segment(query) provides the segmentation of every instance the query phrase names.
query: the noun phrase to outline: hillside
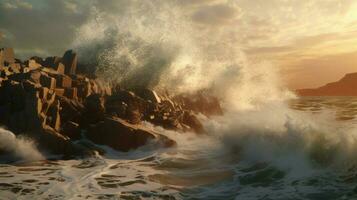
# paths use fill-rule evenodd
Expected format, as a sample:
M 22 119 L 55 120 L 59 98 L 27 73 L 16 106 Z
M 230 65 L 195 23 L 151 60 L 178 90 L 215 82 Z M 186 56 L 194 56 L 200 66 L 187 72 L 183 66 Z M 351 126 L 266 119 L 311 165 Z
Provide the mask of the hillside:
M 323 86 L 318 88 L 308 89 L 302 89 L 296 90 L 296 93 L 301 96 L 357 96 L 357 73 L 349 73 L 351 74 L 346 74 L 343 78 L 336 82 L 329 83 Z

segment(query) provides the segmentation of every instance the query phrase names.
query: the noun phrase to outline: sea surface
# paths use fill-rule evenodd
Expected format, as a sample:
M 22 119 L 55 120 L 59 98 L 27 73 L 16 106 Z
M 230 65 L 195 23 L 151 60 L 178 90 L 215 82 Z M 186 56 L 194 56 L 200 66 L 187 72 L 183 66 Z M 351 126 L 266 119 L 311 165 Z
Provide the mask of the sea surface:
M 71 199 L 162 199 L 166 200 L 177 199 L 218 199 L 227 200 L 231 199 L 248 200 L 322 200 L 357 199 L 357 98 L 348 97 L 328 98 L 313 97 L 290 100 L 281 104 L 267 105 L 257 109 L 229 112 L 224 116 L 204 120 L 208 135 L 183 134 L 164 130 L 158 127 L 147 126 L 168 136 L 177 141 L 177 147 L 166 149 L 154 149 L 149 146 L 127 153 L 118 152 L 104 146 L 99 147 L 106 149 L 106 154 L 87 159 L 57 160 L 55 156 L 40 152 L 46 159 L 29 161 L 19 160 L 9 163 L 4 162 L 0 166 L 0 199 L 46 199 L 50 200 Z

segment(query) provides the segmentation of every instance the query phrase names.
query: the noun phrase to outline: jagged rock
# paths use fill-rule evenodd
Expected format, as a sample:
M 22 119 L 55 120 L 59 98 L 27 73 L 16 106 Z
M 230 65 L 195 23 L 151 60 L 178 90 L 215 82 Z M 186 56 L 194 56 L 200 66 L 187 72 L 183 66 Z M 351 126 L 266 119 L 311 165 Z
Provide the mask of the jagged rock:
M 76 73 L 77 63 L 77 55 L 71 50 L 67 50 L 69 51 L 66 51 L 62 58 L 62 61 L 60 61 L 64 64 L 65 68 L 65 73 L 69 75 L 72 75 Z
M 94 152 L 84 146 L 75 144 L 67 137 L 60 134 L 50 127 L 46 126 L 44 128 L 30 133 L 32 137 L 36 140 L 40 147 L 40 148 L 51 152 L 51 153 L 64 155 L 69 158 L 73 157 L 74 156 L 87 156 L 94 155 Z
M 60 63 L 62 58 L 60 57 L 55 56 L 53 57 L 47 57 L 43 63 L 41 64 L 46 67 L 50 67 L 54 69 L 55 69 L 59 66 L 59 62 Z
M 34 70 L 29 72 L 30 76 L 30 78 L 33 82 L 38 83 L 40 83 L 41 73 L 39 70 Z
M 10 63 L 9 66 L 9 71 L 13 72 L 14 73 L 20 73 L 21 71 L 21 65 L 17 63 Z
M 58 63 L 57 67 L 53 68 L 55 69 L 57 73 L 62 74 L 66 73 L 65 72 L 65 67 L 62 63 Z
M 72 139 L 76 140 L 81 138 L 81 129 L 78 123 L 73 122 L 71 121 L 67 121 L 63 126 L 61 130 L 61 133 L 67 136 Z
M 64 96 L 65 90 L 64 88 L 55 88 L 54 90 L 56 95 L 58 96 L 62 96 L 60 97 Z
M 55 130 L 58 131 L 59 131 L 61 126 L 60 109 L 61 111 L 60 103 L 57 99 L 56 102 L 50 105 L 48 111 L 46 112 L 46 116 L 47 115 L 45 124 L 49 126 Z
M 156 138 L 161 140 L 167 146 L 175 144 L 173 141 L 167 138 L 158 134 L 152 131 L 148 130 L 143 127 L 137 125 L 133 125 L 122 120 L 118 118 L 106 118 L 105 120 L 89 128 L 87 133 L 87 137 L 95 143 L 100 144 L 107 145 L 117 150 L 122 151 L 128 151 L 137 148 L 146 144 L 151 140 L 153 140 Z
M 11 63 L 15 63 L 14 52 L 13 48 L 3 48 L 1 49 L 0 50 L 0 61 L 1 61 L 0 63 L 5 65 L 6 66 Z
M 44 87 L 46 87 L 52 90 L 54 90 L 56 87 L 56 79 L 51 77 L 46 73 L 42 72 L 41 75 L 40 80 L 40 84 Z
M 75 87 L 71 88 L 65 88 L 64 96 L 68 97 L 66 98 L 74 99 L 78 99 L 78 95 L 77 88 L 73 88 Z
M 41 67 L 43 66 L 36 61 L 37 60 L 31 59 L 30 59 L 27 64 L 27 66 L 29 69 L 30 70 L 35 70 L 40 68 Z
M 161 99 L 160 98 L 154 90 L 146 89 L 137 89 L 134 93 L 145 100 L 150 101 L 154 103 L 161 103 Z
M 62 110 L 62 117 L 65 121 L 70 120 L 76 122 L 78 122 L 78 117 L 80 115 L 84 112 L 85 108 L 84 105 L 79 102 L 78 101 L 63 97 L 61 98 L 59 98 L 61 104 Z M 75 120 L 76 118 L 77 120 Z
M 84 103 L 85 109 L 85 111 L 83 115 L 84 117 L 82 120 L 82 125 L 86 127 L 87 126 L 98 122 L 104 119 L 105 112 L 104 103 L 104 99 L 101 95 L 97 94 L 92 94 L 86 98 Z
M 67 88 L 71 88 L 72 86 L 72 81 L 71 77 L 70 77 L 66 75 L 58 75 L 60 76 L 56 76 L 56 82 L 58 87 Z
M 200 91 L 194 94 L 189 94 L 181 95 L 174 97 L 175 101 L 181 103 L 182 108 L 186 110 L 191 110 L 197 113 L 201 113 L 207 116 L 218 115 L 222 115 L 223 113 L 219 100 L 215 97 L 211 95 L 208 91 Z
M 183 121 L 182 119 L 183 124 L 184 124 L 188 126 L 195 132 L 201 134 L 199 133 L 204 133 L 204 129 L 202 124 L 197 118 L 195 115 L 187 111 L 185 111 L 183 117 Z

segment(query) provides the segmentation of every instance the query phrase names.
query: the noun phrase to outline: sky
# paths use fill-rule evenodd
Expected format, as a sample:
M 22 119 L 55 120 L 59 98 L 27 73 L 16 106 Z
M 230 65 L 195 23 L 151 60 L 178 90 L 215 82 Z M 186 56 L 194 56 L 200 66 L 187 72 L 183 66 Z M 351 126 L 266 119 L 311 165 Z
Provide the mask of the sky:
M 317 87 L 339 79 L 346 73 L 357 72 L 357 1 L 353 0 L 179 0 L 168 0 L 164 2 L 173 2 L 164 7 L 159 5 L 164 1 L 156 0 L 149 0 L 160 9 L 172 9 L 177 7 L 196 27 L 205 30 L 227 30 L 225 36 L 230 38 L 251 60 L 266 61 L 273 63 L 279 70 L 288 87 L 292 89 L 312 87 Z M 83 27 L 87 25 L 89 21 L 95 19 L 94 14 L 99 12 L 106 13 L 122 13 L 121 17 L 125 15 L 132 2 L 136 2 L 136 6 L 141 5 L 139 0 L 50 0 L 0 0 L 0 46 L 14 46 L 17 56 L 26 57 L 32 55 L 60 55 L 77 40 L 79 30 L 83 31 Z M 153 12 L 150 16 L 160 13 Z M 106 20 L 111 20 L 108 14 Z

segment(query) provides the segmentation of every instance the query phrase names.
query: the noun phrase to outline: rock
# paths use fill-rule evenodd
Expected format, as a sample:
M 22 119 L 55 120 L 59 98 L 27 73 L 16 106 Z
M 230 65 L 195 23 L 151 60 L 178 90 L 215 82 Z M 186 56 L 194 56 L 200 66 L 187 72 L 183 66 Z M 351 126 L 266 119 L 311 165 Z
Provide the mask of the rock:
M 202 124 L 197 118 L 195 115 L 187 111 L 185 111 L 183 115 L 183 118 L 182 123 L 188 126 L 195 132 L 200 134 L 205 132 Z
M 66 98 L 74 99 L 78 99 L 77 93 L 78 95 L 77 88 L 73 87 L 74 88 L 65 88 L 64 96 L 68 97 Z
M 20 73 L 21 71 L 21 65 L 17 63 L 11 63 L 7 66 L 9 66 L 9 71 L 10 71 L 14 73 Z
M 124 120 L 117 118 L 106 118 L 104 121 L 97 124 L 92 127 L 88 130 L 87 137 L 95 143 L 100 144 L 107 145 L 117 150 L 122 151 L 127 151 L 132 150 L 147 144 L 150 140 L 167 138 L 162 136 L 161 138 L 157 133 L 152 131 L 148 130 L 143 127 L 137 125 L 133 125 L 124 121 Z M 163 141 L 167 145 L 172 145 L 175 143 L 172 141 Z
M 57 68 L 54 69 L 58 72 L 56 73 L 63 74 L 65 73 L 65 67 L 62 63 L 58 63 Z
M 101 95 L 97 94 L 92 94 L 85 99 L 84 105 L 86 110 L 83 115 L 84 117 L 82 121 L 82 125 L 86 127 L 91 124 L 95 124 L 104 119 L 105 112 L 104 103 L 104 99 Z
M 201 113 L 207 116 L 207 117 L 215 115 L 220 115 L 224 114 L 222 108 L 218 99 L 209 93 L 209 91 L 199 91 L 199 92 L 192 94 L 187 94 L 176 96 L 174 99 L 175 101 L 180 103 L 183 109 L 187 110 L 191 110 L 197 113 Z
M 60 103 L 57 99 L 56 102 L 51 105 L 46 113 L 47 116 L 45 124 L 49 126 L 55 130 L 58 131 L 59 131 L 61 126 L 60 109 L 61 111 Z
M 161 103 L 161 99 L 160 98 L 154 90 L 144 89 L 137 89 L 134 93 L 145 100 L 150 101 L 154 103 Z
M 62 77 L 61 75 L 60 83 L 60 87 L 67 88 L 71 88 L 72 86 L 72 80 L 69 76 L 63 75 Z
M 47 57 L 43 63 L 41 64 L 45 67 L 49 67 L 56 70 L 59 65 L 59 62 L 60 64 L 62 58 L 60 57 L 55 56 L 53 57 Z
M 40 84 L 44 87 L 46 87 L 50 89 L 50 90 L 54 90 L 56 87 L 56 79 L 51 77 L 46 73 L 42 72 L 41 75 L 40 80 Z
M 3 64 L 6 66 L 12 63 L 15 63 L 14 52 L 15 51 L 11 48 L 4 48 L 0 49 L 0 61 L 1 61 L 0 65 Z
M 69 121 L 79 124 L 81 122 L 83 115 L 84 111 L 85 113 L 85 108 L 82 104 L 75 100 L 69 99 L 65 97 L 60 97 L 57 99 L 59 99 L 61 107 L 61 111 L 60 116 L 61 114 L 61 120 L 65 123 Z
M 30 80 L 36 83 L 40 83 L 41 73 L 39 70 L 34 70 L 29 72 L 30 74 Z
M 43 66 L 36 61 L 37 60 L 30 59 L 28 62 L 27 67 L 28 65 L 29 70 L 35 70 L 40 68 L 41 67 Z
M 71 50 L 67 50 L 69 51 L 66 51 L 62 58 L 62 61 L 61 61 L 65 67 L 65 74 L 72 75 L 76 73 L 77 63 L 77 55 Z
M 55 88 L 54 90 L 56 95 L 58 96 L 62 96 L 60 97 L 64 96 L 65 92 L 65 89 L 63 88 Z
M 31 133 L 32 138 L 36 139 L 37 143 L 38 143 L 40 148 L 51 152 L 51 153 L 64 155 L 68 158 L 70 158 L 76 156 L 89 156 L 94 155 L 94 152 L 89 149 L 84 147 L 85 146 L 75 144 L 67 137 L 60 134 L 50 127 L 44 127 L 44 128 L 35 132 L 31 132 L 30 135 Z
M 63 126 L 60 132 L 64 135 L 68 136 L 71 139 L 77 140 L 81 138 L 81 129 L 78 123 L 73 122 L 71 121 L 67 121 Z

